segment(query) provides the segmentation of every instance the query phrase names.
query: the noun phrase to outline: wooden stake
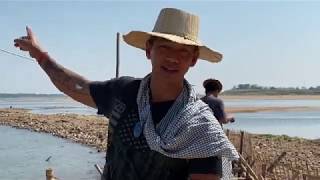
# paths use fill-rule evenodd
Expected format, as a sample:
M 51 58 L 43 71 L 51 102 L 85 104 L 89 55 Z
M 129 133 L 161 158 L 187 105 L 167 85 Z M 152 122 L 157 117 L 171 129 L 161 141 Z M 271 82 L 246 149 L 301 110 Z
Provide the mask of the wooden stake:
M 243 148 L 244 136 L 244 131 L 239 132 L 241 133 L 240 140 L 240 148 L 239 152 L 242 156 L 243 152 Z
M 94 165 L 97 170 L 101 176 L 103 173 L 103 172 L 99 165 L 97 164 Z
M 50 168 L 46 170 L 46 180 L 55 180 L 53 173 L 53 170 Z
M 253 180 L 258 180 L 259 178 L 258 177 L 246 161 L 241 154 L 239 154 L 241 163 L 242 164 L 244 165 L 246 169 L 246 173 L 249 173 Z

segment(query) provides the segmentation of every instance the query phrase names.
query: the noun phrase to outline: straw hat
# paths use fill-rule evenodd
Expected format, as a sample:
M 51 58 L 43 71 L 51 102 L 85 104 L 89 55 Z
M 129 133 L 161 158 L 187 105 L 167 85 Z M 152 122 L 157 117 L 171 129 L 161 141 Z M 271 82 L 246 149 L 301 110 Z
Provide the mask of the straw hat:
M 146 49 L 146 41 L 152 36 L 160 37 L 168 40 L 182 44 L 197 46 L 199 47 L 199 58 L 211 62 L 219 62 L 222 58 L 222 54 L 203 45 L 198 39 L 199 21 L 199 17 L 197 16 L 181 10 L 172 8 L 165 8 L 161 10 L 152 32 L 132 31 L 127 34 L 123 36 L 125 42 L 130 45 L 144 50 Z

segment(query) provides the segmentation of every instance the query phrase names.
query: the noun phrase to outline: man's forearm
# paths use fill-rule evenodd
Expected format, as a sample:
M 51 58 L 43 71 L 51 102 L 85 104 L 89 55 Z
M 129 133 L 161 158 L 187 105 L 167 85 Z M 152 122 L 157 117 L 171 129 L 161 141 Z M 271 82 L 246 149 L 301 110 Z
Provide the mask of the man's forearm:
M 46 57 L 46 59 L 39 63 L 42 68 L 47 74 L 53 83 L 58 89 L 72 98 L 86 105 L 93 107 L 95 107 L 95 104 L 91 98 L 90 94 L 89 85 L 89 81 L 87 80 L 83 77 L 78 74 L 67 69 L 57 63 L 51 58 L 50 57 Z

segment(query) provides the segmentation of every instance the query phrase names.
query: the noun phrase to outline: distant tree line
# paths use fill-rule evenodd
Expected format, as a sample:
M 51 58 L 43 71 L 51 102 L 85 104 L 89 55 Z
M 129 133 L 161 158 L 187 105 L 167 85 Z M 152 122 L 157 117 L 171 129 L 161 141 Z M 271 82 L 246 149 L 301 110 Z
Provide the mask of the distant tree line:
M 235 85 L 232 89 L 234 90 L 239 89 L 272 89 L 270 90 L 276 89 L 293 90 L 320 90 L 320 86 L 312 87 L 312 86 L 308 88 L 301 86 L 303 87 L 276 87 L 272 86 L 268 87 L 264 86 L 260 86 L 256 84 L 240 84 L 236 86 Z
M 320 95 L 320 86 L 312 87 L 306 88 L 308 87 L 276 87 L 272 86 L 268 87 L 264 86 L 260 86 L 256 84 L 250 84 L 246 83 L 248 84 L 239 84 L 233 87 L 232 89 L 224 91 L 223 94 L 228 95 L 255 95 L 305 95 Z

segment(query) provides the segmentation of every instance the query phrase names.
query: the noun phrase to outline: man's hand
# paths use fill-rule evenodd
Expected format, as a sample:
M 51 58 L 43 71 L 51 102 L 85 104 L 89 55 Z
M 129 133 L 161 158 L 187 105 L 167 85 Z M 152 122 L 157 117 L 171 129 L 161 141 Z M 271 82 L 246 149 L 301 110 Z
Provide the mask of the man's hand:
M 231 123 L 235 122 L 235 120 L 234 116 L 230 115 L 228 115 L 227 120 L 230 124 Z
M 84 104 L 95 108 L 96 106 L 94 100 L 91 98 L 89 86 L 90 82 L 78 74 L 67 69 L 57 63 L 51 58 L 48 55 L 45 51 L 43 51 L 38 42 L 35 35 L 29 27 L 26 27 L 27 35 L 14 40 L 15 46 L 19 48 L 23 51 L 28 51 L 31 57 L 35 58 L 37 60 L 41 67 L 46 73 L 55 86 L 62 92 L 69 96 L 75 100 L 80 102 Z
M 227 116 L 225 117 L 217 120 L 221 123 L 224 124 L 232 123 L 236 121 L 235 120 L 234 116 L 233 116 L 229 114 L 224 116 Z
M 32 57 L 38 60 L 42 56 L 44 52 L 40 46 L 40 45 L 37 40 L 35 35 L 29 27 L 27 25 L 26 29 L 27 33 L 27 36 L 23 36 L 14 40 L 14 45 L 19 48 L 23 51 L 28 51 L 31 57 Z

